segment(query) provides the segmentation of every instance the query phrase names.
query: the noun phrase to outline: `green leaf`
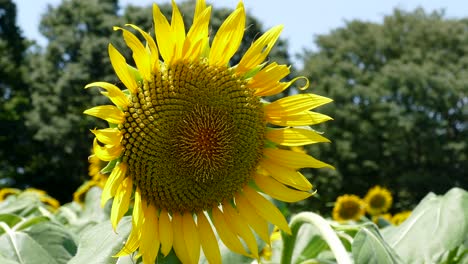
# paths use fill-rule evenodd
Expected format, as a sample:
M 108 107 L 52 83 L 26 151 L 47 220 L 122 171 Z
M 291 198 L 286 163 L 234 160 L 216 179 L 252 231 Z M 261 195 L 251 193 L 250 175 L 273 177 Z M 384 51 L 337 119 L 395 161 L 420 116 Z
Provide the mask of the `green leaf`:
M 76 255 L 70 260 L 69 264 L 80 264 L 84 263 L 103 264 L 113 264 L 117 263 L 118 258 L 112 257 L 121 250 L 131 230 L 131 217 L 123 217 L 117 228 L 117 233 L 113 230 L 110 221 L 103 222 L 83 231 L 79 240 L 78 251 Z
M 22 221 L 22 218 L 16 215 L 12 214 L 0 214 L 0 222 L 6 223 L 10 228 L 14 226 L 18 223 Z M 0 235 L 4 233 L 5 232 L 1 227 L 0 230 Z
M 73 251 L 74 243 L 69 234 L 60 226 L 52 223 L 44 222 L 33 226 L 26 232 L 17 232 L 11 229 L 7 229 L 7 232 L 0 237 L 0 257 L 10 261 L 1 263 L 13 263 L 17 262 L 23 264 L 40 264 L 44 263 L 51 264 L 65 264 L 70 258 Z
M 363 264 L 370 263 L 403 263 L 402 261 L 394 251 L 383 239 L 383 238 L 374 224 L 370 224 L 362 226 L 360 230 L 354 238 L 352 246 L 352 253 L 356 264 L 363 263 Z
M 436 263 L 444 253 L 452 250 L 462 245 L 467 239 L 466 234 L 468 234 L 468 192 L 458 188 L 453 188 L 443 196 L 437 196 L 432 193 L 428 194 L 413 211 L 409 218 L 399 226 L 393 227 L 388 227 L 382 230 L 382 235 L 390 246 L 394 248 L 395 252 L 403 259 L 409 263 Z
M 51 220 L 48 217 L 44 216 L 35 216 L 37 217 L 32 217 L 21 223 L 17 226 L 15 228 L 17 231 L 22 230 L 34 225 Z
M 74 238 L 72 234 L 62 226 L 58 224 L 51 222 L 36 222 L 40 219 L 36 217 L 36 221 L 30 221 L 31 223 L 34 222 L 37 224 L 32 225 L 27 229 L 23 231 L 44 248 L 50 256 L 54 258 L 57 263 L 66 263 L 75 255 L 77 250 L 77 246 Z

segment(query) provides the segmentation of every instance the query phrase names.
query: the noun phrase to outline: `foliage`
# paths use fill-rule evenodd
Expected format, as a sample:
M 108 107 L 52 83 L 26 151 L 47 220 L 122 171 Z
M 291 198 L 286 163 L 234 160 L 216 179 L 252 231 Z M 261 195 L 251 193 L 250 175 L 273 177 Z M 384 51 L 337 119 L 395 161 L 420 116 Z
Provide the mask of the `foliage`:
M 320 110 L 333 117 L 334 121 L 321 128 L 333 143 L 310 148 L 321 160 L 325 160 L 336 167 L 336 171 L 320 172 L 321 176 L 311 178 L 318 190 L 318 199 L 306 205 L 327 212 L 326 202 L 334 200 L 336 196 L 346 192 L 361 195 L 372 185 L 379 184 L 394 190 L 395 210 L 409 209 L 429 191 L 442 193 L 454 186 L 468 186 L 467 170 L 468 136 L 467 109 L 468 57 L 468 19 L 448 19 L 438 12 L 428 14 L 419 9 L 413 12 L 396 11 L 390 16 L 385 17 L 383 24 L 354 20 L 326 35 L 317 37 L 318 52 L 307 51 L 303 54 L 304 66 L 302 73 L 312 81 L 312 91 L 334 99 L 334 103 Z
M 131 61 L 130 49 L 125 49 L 119 32 L 113 32 L 113 26 L 124 26 L 126 22 L 138 25 L 143 29 L 152 32 L 152 19 L 151 6 L 145 7 L 130 6 L 120 10 L 117 0 L 96 1 L 90 0 L 67 0 L 54 7 L 49 6 L 41 21 L 40 31 L 49 41 L 44 49 L 34 46 L 21 64 L 28 73 L 21 77 L 22 84 L 9 89 L 10 93 L 22 95 L 19 99 L 24 100 L 23 106 L 28 107 L 18 114 L 12 110 L 8 114 L 17 116 L 14 125 L 9 121 L 10 117 L 2 117 L 1 122 L 2 126 L 8 126 L 5 142 L 2 146 L 13 145 L 19 150 L 12 154 L 10 150 L 5 149 L 0 152 L 2 173 L 8 170 L 8 185 L 17 187 L 34 186 L 46 190 L 62 201 L 68 201 L 72 198 L 70 194 L 79 186 L 87 173 L 87 161 L 92 143 L 90 129 L 99 126 L 93 118 L 84 117 L 83 111 L 93 105 L 104 104 L 105 96 L 95 96 L 100 92 L 96 89 L 85 92 L 83 88 L 87 84 L 94 81 L 106 81 L 112 83 L 119 83 L 108 58 L 107 47 L 110 41 L 125 54 L 128 61 Z M 247 16 L 247 22 L 249 27 L 239 52 L 244 52 L 257 37 L 264 31 L 260 22 L 251 16 Z M 232 11 L 228 9 L 214 9 L 212 15 L 212 26 L 211 37 L 215 34 L 224 18 Z M 289 64 L 285 41 L 281 41 L 271 53 L 275 60 Z M 193 14 L 194 2 L 186 2 L 180 6 L 186 14 Z M 170 18 L 172 7 L 169 3 L 159 7 Z M 20 75 L 16 72 L 7 72 L 9 80 L 15 80 Z M 188 15 L 184 17 L 187 27 L 193 19 Z M 17 41 L 7 45 L 18 48 L 22 47 Z M 13 9 L 7 14 L 11 20 L 16 14 Z M 24 159 L 23 164 L 11 159 Z M 24 142 L 30 145 L 14 144 Z M 234 60 L 240 60 L 238 55 Z M 10 68 L 17 69 L 10 64 Z
M 0 186 L 8 185 L 12 180 L 13 177 L 22 177 L 24 173 L 23 168 L 30 158 L 28 151 L 35 151 L 30 140 L 32 134 L 25 128 L 25 122 L 24 113 L 30 109 L 30 100 L 27 86 L 24 81 L 24 67 L 26 52 L 28 45 L 16 23 L 16 5 L 10 0 L 0 0 L 0 131 Z
M 263 253 L 261 263 L 337 263 L 338 258 L 343 263 L 352 260 L 357 263 L 463 263 L 468 260 L 467 248 L 468 216 L 464 209 L 468 207 L 468 192 L 454 187 L 442 197 L 432 193 L 428 194 L 415 209 L 412 215 L 400 226 L 390 226 L 380 229 L 368 220 L 340 223 L 325 219 L 315 213 L 303 212 L 292 217 L 290 224 L 292 235 L 282 234 L 282 239 L 273 239 L 268 260 Z M 27 191 L 10 195 L 0 203 L 0 263 L 90 263 L 103 264 L 142 263 L 137 255 L 116 258 L 112 256 L 119 252 L 129 233 L 132 224 L 129 216 L 125 217 L 114 232 L 109 220 L 109 204 L 102 210 L 100 204 L 101 188 L 93 187 L 88 191 L 83 205 L 72 202 L 55 209 L 42 202 L 39 194 Z M 252 259 L 231 252 L 220 244 L 223 263 L 252 263 Z M 159 256 L 158 263 L 181 263 L 172 251 L 167 257 Z M 434 233 L 427 232 L 427 226 L 433 227 Z M 206 263 L 202 255 L 201 263 Z

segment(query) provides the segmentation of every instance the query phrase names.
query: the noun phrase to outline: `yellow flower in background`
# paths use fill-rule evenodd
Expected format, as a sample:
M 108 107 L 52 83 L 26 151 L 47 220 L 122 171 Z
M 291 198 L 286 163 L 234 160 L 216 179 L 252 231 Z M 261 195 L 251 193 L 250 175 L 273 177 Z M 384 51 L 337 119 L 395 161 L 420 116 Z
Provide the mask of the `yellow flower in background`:
M 8 196 L 12 195 L 16 195 L 20 193 L 21 191 L 21 190 L 14 188 L 3 188 L 1 189 L 0 190 L 0 201 L 4 201 Z
M 106 182 L 108 177 L 108 175 L 101 173 L 101 171 L 104 167 L 107 164 L 100 159 L 96 155 L 92 154 L 93 155 L 90 155 L 88 159 L 89 164 L 88 171 L 88 175 L 93 179 L 90 181 L 93 181 L 92 185 L 104 188 Z
M 379 219 L 382 219 L 390 223 L 391 223 L 392 217 L 393 216 L 389 213 L 386 213 L 384 214 L 372 216 L 372 221 L 377 224 L 379 221 Z
M 48 195 L 46 191 L 34 188 L 28 188 L 24 190 L 23 193 L 36 195 L 42 203 L 46 204 L 46 205 L 50 206 L 50 208 L 54 210 L 59 208 L 60 206 L 60 202 L 54 198 Z
M 312 186 L 298 169 L 332 167 L 304 153 L 278 148 L 304 145 L 329 141 L 314 131 L 303 127 L 324 122 L 332 118 L 309 110 L 330 102 L 330 99 L 312 94 L 298 94 L 267 103 L 261 98 L 280 93 L 301 77 L 285 82 L 280 81 L 290 73 L 289 66 L 263 62 L 280 35 L 283 26 L 273 27 L 254 42 L 237 65 L 229 67 L 229 61 L 239 47 L 244 33 L 246 16 L 242 1 L 225 20 L 209 45 L 209 24 L 211 9 L 203 0 L 197 0 L 193 23 L 187 34 L 177 5 L 173 2 L 173 12 L 170 24 L 157 6 L 153 5 L 155 39 L 137 26 L 129 24 L 126 28 L 117 27 L 132 52 L 136 68 L 130 67 L 119 51 L 110 44 L 109 55 L 114 70 L 127 89 L 123 91 L 114 85 L 106 82 L 91 83 L 85 87 L 100 87 L 114 105 L 99 106 L 86 110 L 86 114 L 101 118 L 109 122 L 110 128 L 92 130 L 96 137 L 93 146 L 94 153 L 101 160 L 115 165 L 103 190 L 102 205 L 112 198 L 111 221 L 114 229 L 128 209 L 133 196 L 132 230 L 124 247 L 116 256 L 130 254 L 138 250 L 145 263 L 154 263 L 159 251 L 166 256 L 172 249 L 183 263 L 198 263 L 201 248 L 210 263 L 221 263 L 221 257 L 213 226 L 224 244 L 234 252 L 259 259 L 258 245 L 252 230 L 269 244 L 268 221 L 289 234 L 290 230 L 282 213 L 258 191 L 277 199 L 291 203 L 312 196 Z M 136 31 L 146 42 L 141 42 L 129 29 Z
M 378 186 L 374 186 L 373 188 L 369 189 L 369 190 L 364 198 L 364 200 L 366 203 L 366 211 L 371 215 L 377 215 L 382 214 L 388 211 L 390 208 L 392 204 L 392 196 L 389 190 L 385 188 Z
M 359 220 L 365 213 L 365 207 L 364 203 L 360 197 L 354 195 L 344 194 L 346 195 L 339 196 L 336 201 L 332 212 L 332 216 L 335 221 L 342 222 L 350 220 Z
M 411 214 L 411 211 L 405 211 L 398 213 L 393 216 L 391 220 L 391 223 L 395 225 L 399 225 L 405 221 Z

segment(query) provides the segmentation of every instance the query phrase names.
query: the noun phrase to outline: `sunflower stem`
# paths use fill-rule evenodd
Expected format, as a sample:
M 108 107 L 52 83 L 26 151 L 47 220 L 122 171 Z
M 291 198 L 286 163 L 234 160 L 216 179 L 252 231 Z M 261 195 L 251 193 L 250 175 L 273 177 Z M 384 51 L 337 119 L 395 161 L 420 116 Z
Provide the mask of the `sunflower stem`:
M 300 228 L 303 224 L 308 223 L 312 225 L 317 228 L 319 232 L 333 253 L 338 264 L 350 264 L 352 263 L 348 253 L 339 239 L 337 235 L 326 220 L 319 215 L 311 212 L 303 212 L 296 215 L 291 219 L 290 224 L 292 235 L 289 235 L 282 232 L 283 244 L 283 249 L 281 259 L 281 264 L 290 264 L 292 260 L 292 257 L 297 236 Z

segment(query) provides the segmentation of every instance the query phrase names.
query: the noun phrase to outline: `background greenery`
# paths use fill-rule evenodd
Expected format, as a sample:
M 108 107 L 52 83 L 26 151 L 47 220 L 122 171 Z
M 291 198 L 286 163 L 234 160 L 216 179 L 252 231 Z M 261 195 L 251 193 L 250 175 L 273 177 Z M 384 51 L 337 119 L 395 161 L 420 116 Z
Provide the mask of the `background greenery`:
M 300 56 L 304 69 L 293 69 L 294 74 L 306 75 L 311 81 L 311 88 L 306 91 L 321 94 L 334 99 L 334 103 L 318 110 L 332 116 L 334 120 L 316 128 L 332 140 L 331 144 L 314 145 L 306 148 L 314 156 L 335 166 L 336 170 L 305 170 L 306 174 L 319 191 L 315 197 L 289 207 L 290 211 L 317 210 L 325 214 L 331 210 L 330 204 L 339 194 L 352 193 L 363 196 L 369 187 L 378 184 L 386 186 L 393 192 L 396 203 L 393 210 L 410 209 L 430 191 L 441 195 L 455 185 L 467 189 L 468 87 L 468 19 L 447 19 L 441 12 L 427 13 L 422 10 L 410 11 L 395 10 L 380 23 L 350 21 L 343 27 L 316 38 L 317 50 L 304 51 Z M 94 1 L 90 0 L 67 0 L 44 13 L 40 25 L 40 31 L 49 41 L 42 49 L 31 40 L 25 39 L 16 23 L 16 9 L 11 0 L 0 0 L 0 187 L 7 186 L 21 188 L 31 186 L 42 189 L 63 202 L 71 201 L 73 192 L 87 177 L 87 160 L 91 145 L 91 129 L 102 125 L 82 114 L 85 109 L 103 103 L 106 99 L 95 90 L 84 91 L 83 86 L 92 81 L 118 82 L 109 62 L 107 48 L 109 40 L 130 58 L 119 33 L 112 30 L 113 25 L 136 24 L 149 31 L 152 27 L 151 9 L 132 6 L 120 7 L 117 0 Z M 249 15 L 245 37 L 240 54 L 265 30 L 260 21 Z M 271 59 L 291 65 L 286 40 L 281 40 L 273 50 Z M 213 9 L 211 31 L 213 36 L 230 9 Z M 187 24 L 192 20 L 193 2 L 179 4 Z M 172 12 L 170 5 L 162 5 L 161 9 L 168 15 Z M 239 56 L 234 56 L 233 63 L 239 60 Z

